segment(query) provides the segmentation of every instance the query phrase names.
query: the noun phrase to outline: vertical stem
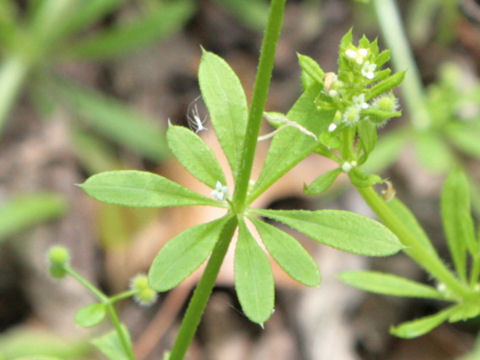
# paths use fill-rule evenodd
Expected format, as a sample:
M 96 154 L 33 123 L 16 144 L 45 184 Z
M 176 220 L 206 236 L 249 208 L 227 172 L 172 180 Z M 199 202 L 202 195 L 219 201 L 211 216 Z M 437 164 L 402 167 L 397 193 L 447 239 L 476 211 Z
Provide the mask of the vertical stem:
M 179 360 L 183 359 L 196 331 L 213 288 L 222 263 L 227 251 L 237 225 L 237 217 L 232 217 L 226 224 L 221 233 L 220 238 L 215 247 L 205 270 L 200 281 L 197 286 L 189 304 L 174 345 L 171 351 L 170 360 Z
M 18 56 L 11 56 L 4 59 L 0 69 L 0 132 L 1 132 L 12 107 L 21 87 L 21 86 L 28 71 L 28 65 Z
M 108 314 L 118 336 L 120 340 L 122 346 L 129 360 L 135 360 L 135 357 L 133 353 L 132 347 L 126 336 L 124 329 L 122 326 L 115 309 L 113 305 L 109 302 L 105 303 Z
M 429 127 L 431 120 L 426 105 L 425 96 L 420 76 L 404 31 L 398 9 L 394 0 L 373 0 L 373 5 L 375 9 L 382 33 L 387 45 L 391 49 L 392 55 L 392 61 L 396 71 L 400 71 L 407 70 L 404 80 L 401 86 L 403 96 L 405 100 L 411 119 L 413 126 L 418 129 L 423 129 Z
M 398 238 L 406 247 L 405 252 L 429 273 L 439 281 L 443 283 L 452 291 L 463 298 L 468 297 L 471 291 L 455 277 L 446 267 L 435 252 L 427 248 L 421 243 L 417 239 L 389 207 L 386 203 L 376 192 L 372 187 L 364 187 L 366 188 L 357 187 L 357 190 L 362 196 L 370 207 L 382 221 Z
M 250 109 L 241 163 L 237 177 L 235 181 L 236 186 L 233 200 L 234 206 L 243 208 L 245 201 L 254 158 L 258 135 L 268 92 L 273 69 L 276 45 L 281 31 L 286 0 L 271 0 L 271 3 L 267 25 L 263 41 Z
M 114 307 L 112 299 L 111 299 L 81 275 L 72 268 L 66 265 L 66 272 L 75 279 L 86 288 L 101 301 L 105 305 L 110 319 L 119 338 L 123 348 L 129 360 L 135 360 L 134 354 L 130 343 L 127 339 L 123 328 Z

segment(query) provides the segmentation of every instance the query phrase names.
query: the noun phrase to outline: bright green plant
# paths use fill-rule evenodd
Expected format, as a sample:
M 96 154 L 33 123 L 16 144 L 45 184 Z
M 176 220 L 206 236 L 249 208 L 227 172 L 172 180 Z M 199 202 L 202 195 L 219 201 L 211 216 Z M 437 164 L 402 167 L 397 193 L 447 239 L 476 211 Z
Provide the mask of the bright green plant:
M 90 342 L 110 359 L 127 360 L 134 359 L 131 339 L 128 329 L 121 323 L 114 306 L 116 302 L 132 297 L 140 304 L 147 306 L 156 301 L 157 294 L 150 286 L 147 276 L 143 274 L 139 274 L 131 280 L 130 286 L 130 290 L 121 293 L 110 297 L 105 294 L 77 272 L 70 265 L 70 254 L 66 248 L 59 246 L 55 246 L 49 250 L 48 257 L 50 275 L 56 278 L 62 278 L 68 275 L 71 276 L 84 286 L 97 298 L 99 302 L 87 306 L 81 309 L 76 313 L 75 322 L 78 326 L 89 328 L 100 324 L 108 316 L 113 325 L 115 330 L 100 337 L 94 339 Z
M 209 206 L 225 209 L 225 214 L 221 218 L 189 228 L 169 241 L 156 256 L 148 275 L 149 284 L 156 292 L 168 291 L 176 286 L 208 259 L 205 270 L 190 301 L 175 343 L 168 357 L 173 360 L 182 359 L 195 333 L 227 250 L 236 231 L 238 236 L 235 252 L 235 288 L 243 311 L 249 319 L 261 325 L 270 317 L 274 309 L 274 282 L 268 258 L 251 233 L 248 224 L 255 227 L 266 249 L 277 263 L 294 279 L 308 286 L 317 286 L 320 281 L 320 274 L 314 261 L 292 236 L 263 221 L 261 217 L 277 221 L 326 245 L 351 253 L 370 256 L 386 256 L 402 250 L 429 273 L 439 284 L 436 288 L 391 275 L 367 272 L 342 274 L 344 281 L 363 289 L 391 295 L 424 297 L 449 301 L 454 304 L 438 314 L 393 328 L 393 334 L 404 337 L 414 337 L 426 332 L 445 320 L 457 322 L 479 314 L 477 284 L 479 272 L 478 244 L 469 212 L 469 197 L 465 177 L 457 171 L 447 181 L 442 200 L 442 211 L 449 247 L 455 267 L 456 275 L 444 264 L 412 213 L 398 200 L 388 201 L 376 193 L 372 186 L 384 182 L 378 175 L 367 174 L 363 168 L 376 145 L 378 128 L 392 118 L 400 116 L 397 99 L 391 92 L 405 77 L 403 71 L 392 75 L 390 69 L 381 69 L 390 58 L 390 51 L 380 52 L 377 43 L 363 36 L 355 46 L 351 30 L 343 38 L 340 44 L 337 73 L 325 73 L 314 60 L 304 55 L 299 55 L 304 91 L 287 114 L 265 113 L 264 108 L 271 76 L 276 43 L 281 29 L 285 0 L 272 0 L 252 99 L 249 107 L 239 79 L 225 61 L 204 49 L 199 70 L 199 80 L 202 96 L 208 108 L 212 124 L 233 176 L 234 184 L 227 184 L 225 175 L 213 153 L 197 134 L 186 128 L 170 125 L 167 132 L 168 145 L 175 157 L 192 175 L 212 189 L 211 194 L 199 194 L 159 175 L 135 170 L 109 171 L 92 176 L 80 186 L 88 195 L 103 202 L 134 207 Z M 355 187 L 386 226 L 360 215 L 338 210 L 267 210 L 250 207 L 251 203 L 287 172 L 313 152 L 338 162 L 338 168 L 324 174 L 305 187 L 306 194 L 319 194 L 327 190 L 340 173 L 346 173 Z M 272 137 L 267 157 L 257 180 L 253 182 L 250 177 L 262 116 L 277 129 L 260 139 Z M 428 114 L 421 103 L 417 103 L 418 114 Z M 116 336 L 120 339 L 125 330 L 116 325 Z M 467 269 L 467 255 L 471 257 L 472 270 Z M 127 360 L 134 358 L 122 347 Z
M 119 205 L 142 207 L 159 207 L 197 205 L 225 208 L 225 215 L 217 220 L 190 228 L 170 240 L 157 255 L 149 271 L 150 285 L 157 291 L 166 291 L 176 286 L 204 262 L 210 256 L 207 266 L 191 300 L 169 359 L 182 359 L 197 327 L 224 257 L 234 233 L 238 228 L 238 240 L 235 253 L 235 288 L 244 313 L 254 322 L 262 324 L 270 317 L 274 309 L 274 282 L 267 256 L 257 243 L 247 226 L 249 222 L 255 226 L 268 252 L 291 277 L 306 285 L 315 286 L 320 283 L 320 274 L 314 261 L 292 236 L 261 220 L 260 216 L 281 222 L 321 243 L 352 253 L 371 256 L 385 256 L 395 253 L 403 247 L 392 233 L 378 223 L 363 216 L 344 211 L 266 210 L 251 208 L 250 204 L 289 170 L 309 155 L 315 152 L 339 160 L 341 171 L 351 174 L 362 187 L 382 180 L 376 176 L 367 176 L 356 170 L 367 158 L 376 141 L 376 128 L 392 117 L 399 116 L 396 98 L 389 92 L 403 79 L 403 73 L 390 75 L 390 70 L 381 68 L 389 59 L 389 51 L 379 52 L 377 44 L 362 37 L 358 46 L 353 45 L 351 31 L 344 37 L 340 46 L 339 76 L 324 73 L 314 61 L 306 56 L 300 56 L 304 92 L 286 115 L 263 112 L 272 70 L 275 47 L 280 31 L 285 0 L 273 0 L 271 8 L 252 100 L 249 107 L 239 79 L 224 60 L 204 49 L 199 70 L 199 84 L 215 131 L 234 177 L 233 194 L 213 153 L 198 135 L 186 128 L 170 125 L 167 132 L 167 142 L 173 154 L 190 173 L 212 189 L 210 197 L 196 193 L 159 175 L 138 171 L 109 171 L 92 176 L 81 186 L 87 194 L 98 200 Z M 250 176 L 262 115 L 277 126 L 260 178 L 251 184 Z M 360 128 L 362 146 L 354 150 L 351 144 Z M 308 187 L 311 193 L 319 184 Z

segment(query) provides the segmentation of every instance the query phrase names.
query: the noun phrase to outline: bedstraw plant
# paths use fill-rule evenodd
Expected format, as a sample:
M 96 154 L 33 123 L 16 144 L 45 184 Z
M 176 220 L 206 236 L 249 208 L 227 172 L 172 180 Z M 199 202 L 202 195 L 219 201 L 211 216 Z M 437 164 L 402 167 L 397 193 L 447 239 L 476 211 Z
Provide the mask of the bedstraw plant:
M 137 207 L 210 206 L 224 209 L 224 215 L 210 222 L 193 226 L 174 237 L 159 252 L 151 265 L 146 286 L 158 292 L 168 291 L 179 284 L 206 260 L 207 265 L 190 301 L 169 358 L 175 360 L 183 358 L 196 331 L 229 245 L 235 247 L 235 289 L 243 311 L 250 320 L 263 326 L 274 311 L 274 281 L 268 257 L 251 231 L 254 226 L 267 252 L 292 278 L 308 286 L 318 286 L 321 279 L 316 263 L 294 237 L 263 220 L 277 221 L 323 244 L 351 253 L 368 256 L 387 256 L 402 250 L 427 271 L 438 283 L 437 289 L 391 275 L 366 272 L 342 274 L 342 279 L 348 283 L 367 290 L 393 295 L 426 297 L 453 302 L 452 306 L 431 317 L 402 325 L 391 331 L 398 336 L 411 337 L 426 332 L 444 320 L 455 321 L 471 317 L 479 313 L 477 282 L 480 266 L 478 247 L 469 213 L 468 196 L 463 176 L 458 171 L 452 174 L 445 187 L 442 206 L 449 247 L 454 259 L 456 275 L 443 263 L 413 215 L 399 200 L 392 199 L 392 190 L 383 198 L 371 186 L 386 182 L 378 175 L 365 173 L 362 168 L 377 143 L 377 129 L 390 119 L 400 116 L 398 101 L 392 91 L 404 78 L 404 72 L 392 74 L 390 69 L 384 67 L 391 55 L 388 50 L 380 51 L 377 42 L 363 37 L 355 44 L 350 30 L 340 42 L 337 73 L 325 73 L 313 59 L 304 55 L 298 55 L 302 73 L 303 92 L 287 114 L 266 113 L 264 109 L 274 62 L 275 47 L 281 30 L 285 0 L 272 0 L 252 98 L 249 105 L 239 79 L 226 62 L 218 56 L 203 49 L 199 72 L 199 83 L 202 97 L 207 107 L 214 131 L 228 161 L 234 183 L 229 183 L 213 152 L 196 132 L 184 127 L 170 125 L 167 131 L 167 142 L 172 153 L 191 174 L 212 189 L 210 193 L 197 193 L 162 176 L 148 172 L 131 170 L 103 172 L 90 177 L 80 187 L 94 199 L 113 204 Z M 251 207 L 251 203 L 304 158 L 315 153 L 338 162 L 338 168 L 327 172 L 305 187 L 305 193 L 313 195 L 326 191 L 340 173 L 346 173 L 353 184 L 385 225 L 364 216 L 342 210 L 270 210 Z M 250 178 L 262 117 L 277 129 L 259 139 L 272 138 L 262 170 L 257 179 Z M 126 328 L 110 314 L 116 330 L 109 345 L 126 359 L 134 359 Z M 111 309 L 112 300 L 100 293 L 101 305 L 96 305 L 92 317 Z M 472 256 L 472 271 L 467 275 L 467 253 Z M 82 281 L 68 266 L 62 270 Z M 91 322 L 89 309 L 80 312 Z M 236 233 L 237 237 L 235 246 L 232 241 Z

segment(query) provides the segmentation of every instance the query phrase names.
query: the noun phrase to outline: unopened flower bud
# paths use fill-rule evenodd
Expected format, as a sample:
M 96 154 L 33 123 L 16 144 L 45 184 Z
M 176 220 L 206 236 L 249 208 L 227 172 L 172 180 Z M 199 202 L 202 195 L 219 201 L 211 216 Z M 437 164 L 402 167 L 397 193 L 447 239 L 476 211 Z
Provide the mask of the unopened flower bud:
M 49 267 L 49 271 L 52 277 L 59 278 L 63 278 L 67 274 L 66 270 L 66 266 L 69 264 L 70 256 L 67 248 L 62 246 L 54 246 L 49 250 L 48 255 Z

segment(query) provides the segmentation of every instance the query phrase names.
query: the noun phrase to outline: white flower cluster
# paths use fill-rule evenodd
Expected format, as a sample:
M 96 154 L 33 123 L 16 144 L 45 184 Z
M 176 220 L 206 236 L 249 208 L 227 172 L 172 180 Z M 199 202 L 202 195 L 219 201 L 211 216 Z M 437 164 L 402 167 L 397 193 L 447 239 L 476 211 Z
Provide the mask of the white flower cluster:
M 366 58 L 369 54 L 369 50 L 364 48 L 354 49 L 350 48 L 345 51 L 345 55 L 349 58 L 355 61 L 358 65 L 362 65 L 361 72 L 362 76 L 370 80 L 371 80 L 375 77 L 374 73 L 377 67 L 377 65 L 366 60 Z

